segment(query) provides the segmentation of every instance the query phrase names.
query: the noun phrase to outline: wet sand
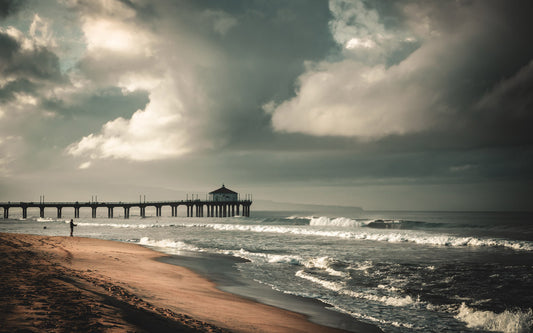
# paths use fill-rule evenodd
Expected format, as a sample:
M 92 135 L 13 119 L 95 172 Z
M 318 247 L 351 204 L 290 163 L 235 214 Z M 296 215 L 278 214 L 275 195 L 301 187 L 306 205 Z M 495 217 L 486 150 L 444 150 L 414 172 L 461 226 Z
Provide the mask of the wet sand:
M 159 262 L 164 255 L 138 245 L 77 237 L 49 237 L 0 233 L 0 331 L 11 332 L 63 332 L 67 331 L 90 332 L 259 332 L 344 332 L 340 330 L 323 326 L 311 322 L 303 315 L 252 301 L 217 289 L 215 284 L 186 268 Z M 362 324 L 356 331 L 366 332 L 370 326 Z

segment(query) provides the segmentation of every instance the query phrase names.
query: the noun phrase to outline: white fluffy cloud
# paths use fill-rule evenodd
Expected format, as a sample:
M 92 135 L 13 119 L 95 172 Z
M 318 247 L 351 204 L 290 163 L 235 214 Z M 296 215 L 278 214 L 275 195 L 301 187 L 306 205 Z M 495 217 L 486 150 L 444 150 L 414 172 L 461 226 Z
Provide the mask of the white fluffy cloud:
M 92 158 L 122 158 L 141 161 L 159 159 L 177 156 L 188 152 L 191 146 L 190 136 L 185 128 L 183 106 L 180 100 L 172 95 L 179 88 L 174 86 L 173 81 L 169 78 L 160 83 L 150 94 L 150 101 L 145 110 L 137 110 L 130 119 L 118 118 L 106 123 L 99 134 L 90 134 L 68 148 L 67 153 L 76 156 L 88 155 Z
M 130 11 L 122 11 L 126 17 L 114 16 L 97 16 L 94 9 L 83 20 L 83 29 L 87 42 L 84 71 L 96 73 L 94 79 L 119 87 L 126 93 L 138 90 L 148 91 L 150 101 L 143 110 L 137 110 L 129 120 L 121 117 L 107 122 L 98 133 L 91 133 L 67 148 L 67 153 L 76 156 L 88 156 L 92 158 L 119 158 L 143 161 L 169 158 L 179 156 L 206 144 L 195 135 L 197 128 L 197 115 L 200 119 L 206 107 L 204 103 L 206 98 L 195 80 L 194 68 L 199 61 L 205 61 L 205 57 L 194 57 L 194 50 L 183 51 L 190 46 L 183 37 L 164 30 L 155 33 L 137 22 Z M 220 29 L 230 29 L 226 25 Z
M 390 135 L 411 133 L 427 130 L 440 122 L 441 116 L 449 112 L 450 107 L 445 103 L 442 94 L 446 79 L 447 61 L 454 58 L 450 49 L 457 45 L 453 37 L 445 34 L 430 39 L 428 29 L 420 29 L 417 23 L 412 23 L 413 31 L 388 31 L 382 24 L 376 11 L 367 9 L 361 1 L 330 0 L 330 9 L 334 17 L 330 23 L 330 30 L 335 40 L 344 47 L 343 59 L 337 62 L 324 62 L 308 66 L 308 71 L 299 77 L 297 93 L 295 97 L 279 104 L 272 114 L 272 124 L 276 131 L 296 132 L 320 136 L 350 136 L 370 140 Z M 399 63 L 394 65 L 387 65 L 387 56 L 408 44 L 418 40 L 423 40 L 422 45 Z
M 272 121 L 275 129 L 290 132 L 299 132 L 322 136 L 332 135 L 355 136 L 368 139 L 377 138 L 393 134 L 403 134 L 424 129 L 434 121 L 426 111 L 432 108 L 439 97 L 438 91 L 430 92 L 419 85 L 417 81 L 413 81 L 413 76 L 421 75 L 404 65 L 386 68 L 382 65 L 368 67 L 350 59 L 334 64 L 324 63 L 300 77 L 300 88 L 296 97 L 279 105 L 272 115 Z

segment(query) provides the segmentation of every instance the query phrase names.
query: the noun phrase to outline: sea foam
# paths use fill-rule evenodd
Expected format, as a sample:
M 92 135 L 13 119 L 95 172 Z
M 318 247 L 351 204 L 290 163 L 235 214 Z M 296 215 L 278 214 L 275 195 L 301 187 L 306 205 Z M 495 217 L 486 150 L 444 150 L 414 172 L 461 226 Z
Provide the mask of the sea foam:
M 366 224 L 371 221 L 366 221 L 364 222 L 344 217 L 332 218 L 323 216 L 321 217 L 312 217 L 310 220 L 310 226 L 329 226 L 350 227 L 360 227 Z
M 154 240 L 147 237 L 143 237 L 139 240 L 139 244 L 143 245 L 156 247 L 164 249 L 178 250 L 196 252 L 203 252 L 203 250 L 195 246 L 186 243 L 181 241 L 176 241 L 167 239 L 159 240 Z
M 347 289 L 346 284 L 343 282 L 330 281 L 316 277 L 303 271 L 304 270 L 298 270 L 295 275 L 298 277 L 305 279 L 337 293 L 354 298 L 363 299 L 384 304 L 389 306 L 393 306 L 400 307 L 412 305 L 418 302 L 418 300 L 414 300 L 409 296 L 402 297 L 400 296 L 381 296 L 367 293 L 359 292 Z
M 119 228 L 130 229 L 137 229 L 156 228 L 172 226 L 174 225 L 156 224 L 137 224 L 115 223 L 104 223 L 82 222 L 78 222 L 77 225 L 82 226 L 103 227 Z
M 303 227 L 291 226 L 269 225 L 216 224 L 185 224 L 182 226 L 191 227 L 201 227 L 212 228 L 216 230 L 232 231 L 276 233 L 285 234 L 342 238 L 377 241 L 383 242 L 398 243 L 406 242 L 434 246 L 465 247 L 469 246 L 474 247 L 502 247 L 520 251 L 533 251 L 533 242 L 490 238 L 466 237 L 443 234 L 437 234 L 421 232 L 405 231 L 396 231 L 388 230 L 384 231 L 348 230 L 343 229 L 339 230 L 331 230 L 311 229 Z
M 463 303 L 459 309 L 459 311 L 455 318 L 466 323 L 469 328 L 479 329 L 487 331 L 504 332 L 530 332 L 533 328 L 533 310 L 521 311 L 517 310 L 513 311 L 506 310 L 500 314 L 489 311 L 478 311 L 467 306 Z
M 325 256 L 324 257 L 312 258 L 304 261 L 304 266 L 308 268 L 317 268 L 326 271 L 329 275 L 334 276 L 345 277 L 349 277 L 349 272 L 344 272 L 337 270 L 332 267 L 335 263 L 335 260 L 329 257 Z

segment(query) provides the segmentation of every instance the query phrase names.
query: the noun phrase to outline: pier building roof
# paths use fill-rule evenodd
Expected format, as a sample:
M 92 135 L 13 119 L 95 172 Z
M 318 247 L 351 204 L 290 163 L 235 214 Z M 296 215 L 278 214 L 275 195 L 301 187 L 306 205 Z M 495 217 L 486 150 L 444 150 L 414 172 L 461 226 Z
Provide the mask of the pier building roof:
M 209 193 L 210 194 L 237 194 L 237 192 L 235 192 L 225 187 L 224 183 L 222 186 L 222 187 Z

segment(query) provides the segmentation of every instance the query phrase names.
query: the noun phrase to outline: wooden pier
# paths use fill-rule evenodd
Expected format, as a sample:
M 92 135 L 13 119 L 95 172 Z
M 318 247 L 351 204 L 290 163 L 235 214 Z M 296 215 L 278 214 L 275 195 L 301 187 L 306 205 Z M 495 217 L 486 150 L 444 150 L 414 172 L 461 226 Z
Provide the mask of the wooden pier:
M 218 201 L 208 200 L 204 201 L 200 200 L 183 200 L 181 201 L 163 201 L 141 202 L 46 202 L 0 202 L 0 207 L 3 208 L 3 215 L 4 219 L 9 218 L 9 212 L 13 209 L 22 209 L 22 218 L 27 218 L 27 214 L 28 208 L 39 208 L 41 218 L 45 218 L 45 208 L 55 208 L 57 211 L 57 218 L 62 218 L 63 208 L 70 208 L 74 209 L 74 218 L 79 218 L 81 208 L 91 208 L 92 214 L 92 218 L 96 218 L 97 208 L 107 208 L 108 218 L 113 218 L 115 208 L 122 208 L 124 213 L 123 217 L 127 219 L 130 217 L 130 208 L 139 208 L 140 216 L 146 218 L 146 207 L 155 207 L 156 211 L 156 216 L 161 217 L 163 207 L 171 207 L 171 216 L 176 218 L 179 206 L 186 206 L 187 210 L 187 217 L 224 217 L 243 216 L 250 217 L 251 200 Z

